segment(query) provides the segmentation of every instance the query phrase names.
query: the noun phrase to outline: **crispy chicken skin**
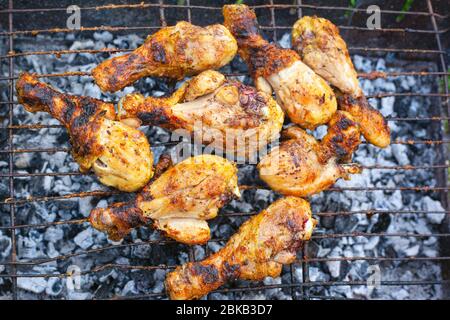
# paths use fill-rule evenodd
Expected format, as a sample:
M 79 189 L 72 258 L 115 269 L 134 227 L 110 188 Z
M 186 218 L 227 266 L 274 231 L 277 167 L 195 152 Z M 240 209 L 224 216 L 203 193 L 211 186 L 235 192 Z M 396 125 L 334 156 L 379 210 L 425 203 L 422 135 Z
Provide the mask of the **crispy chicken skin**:
M 367 141 L 379 147 L 387 147 L 390 143 L 390 131 L 386 121 L 380 112 L 371 107 L 364 95 L 358 81 L 356 72 L 352 62 L 345 42 L 339 34 L 339 29 L 327 19 L 316 17 L 305 16 L 297 21 L 293 27 L 292 36 L 292 46 L 299 54 L 304 62 L 318 74 L 332 85 L 337 88 L 336 93 L 338 97 L 338 108 L 351 113 L 356 122 L 360 123 L 360 128 L 363 135 Z
M 341 91 L 355 97 L 359 97 L 363 94 L 358 81 L 356 72 L 347 49 L 346 43 L 340 35 L 337 27 L 328 20 L 314 16 L 305 16 L 297 21 L 293 26 L 292 35 L 292 47 L 300 56 L 303 62 L 312 68 L 318 74 Z
M 301 60 L 298 54 L 293 50 L 282 48 L 274 44 L 269 43 L 260 35 L 255 13 L 247 5 L 225 5 L 223 9 L 224 24 L 236 38 L 238 45 L 238 52 L 246 63 L 258 89 L 270 94 L 274 91 L 281 106 L 292 121 L 304 128 L 313 129 L 319 125 L 327 123 L 335 112 L 337 108 L 336 99 L 332 90 L 328 84 L 305 64 Z
M 337 179 L 342 178 L 347 179 L 349 174 L 360 173 L 360 168 L 355 164 L 342 164 L 351 160 L 352 154 L 357 148 L 360 143 L 360 133 L 357 125 L 352 119 L 351 115 L 339 110 L 330 121 L 327 134 L 320 142 L 299 127 L 290 127 L 282 132 L 282 136 L 285 140 L 260 161 L 258 168 L 261 178 L 274 190 L 285 195 L 305 197 L 315 194 L 326 189 L 335 183 Z
M 61 93 L 45 83 L 40 82 L 36 76 L 28 73 L 22 73 L 16 84 L 19 102 L 24 105 L 25 109 L 30 112 L 45 111 L 61 122 L 69 132 L 73 156 L 80 166 L 80 171 L 85 172 L 92 169 L 103 184 L 114 187 L 120 190 L 131 192 L 138 190 L 145 186 L 153 174 L 153 156 L 147 139 L 143 133 L 120 122 L 114 120 L 116 116 L 113 104 L 88 97 L 70 95 Z
M 359 124 L 361 132 L 365 139 L 370 143 L 380 148 L 384 148 L 390 145 L 390 129 L 386 120 L 380 112 L 371 106 L 364 95 L 358 98 L 355 98 L 350 95 L 337 92 L 337 96 L 339 109 L 350 113 L 355 121 Z
M 124 97 L 119 104 L 120 108 L 119 117 L 129 123 L 130 118 L 137 118 L 139 123 L 147 125 L 158 125 L 172 130 L 184 129 L 191 135 L 195 136 L 196 140 L 215 148 L 236 155 L 240 158 L 248 158 L 255 155 L 257 151 L 278 137 L 283 125 L 284 115 L 282 110 L 271 96 L 263 92 L 259 92 L 254 88 L 233 80 L 226 80 L 224 76 L 218 72 L 209 70 L 202 73 L 188 81 L 170 97 L 162 98 L 149 97 L 145 98 L 140 94 L 131 94 Z
M 227 29 L 223 26 L 218 24 L 205 27 L 196 26 L 182 20 L 174 26 L 163 28 L 147 38 L 144 44 L 131 53 L 109 59 L 98 65 L 92 72 L 95 81 L 102 90 L 114 92 L 123 88 L 146 76 L 163 77 L 181 79 L 187 75 L 192 75 L 208 69 L 217 69 L 227 64 L 235 56 L 237 49 L 236 41 Z
M 171 299 L 183 300 L 200 298 L 211 291 L 216 289 L 227 282 L 237 279 L 260 281 L 269 276 L 276 277 L 280 275 L 283 264 L 291 264 L 296 258 L 296 252 L 302 245 L 304 241 L 309 240 L 317 222 L 312 217 L 310 206 L 306 200 L 294 197 L 286 197 L 272 203 L 269 207 L 245 222 L 222 249 L 201 262 L 191 262 L 178 267 L 166 276 L 166 289 Z
M 186 244 L 202 244 L 208 241 L 210 237 L 210 230 L 205 220 L 215 218 L 219 209 L 234 197 L 241 197 L 237 183 L 237 169 L 234 164 L 223 158 L 212 155 L 201 155 L 189 158 L 169 168 L 158 177 L 150 182 L 138 195 L 135 200 L 128 203 L 117 203 L 105 208 L 95 208 L 90 215 L 90 222 L 97 229 L 108 233 L 109 238 L 113 240 L 119 240 L 129 233 L 133 228 L 153 222 L 155 227 L 163 232 L 169 237 Z

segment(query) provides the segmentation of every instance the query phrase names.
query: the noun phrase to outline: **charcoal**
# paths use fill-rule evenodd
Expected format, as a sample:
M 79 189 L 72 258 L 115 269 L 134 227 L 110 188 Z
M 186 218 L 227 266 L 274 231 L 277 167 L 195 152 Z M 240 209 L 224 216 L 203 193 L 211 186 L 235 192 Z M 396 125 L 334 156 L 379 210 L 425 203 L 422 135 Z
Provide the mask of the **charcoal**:
M 22 289 L 33 293 L 37 294 L 41 293 L 45 291 L 47 287 L 47 282 L 44 278 L 34 277 L 29 278 L 27 277 L 18 277 L 17 280 L 17 286 Z
M 2 258 L 6 258 L 9 257 L 11 250 L 12 246 L 10 237 L 2 234 L 2 232 L 0 232 L 0 255 Z
M 93 243 L 92 228 L 87 228 L 89 229 L 84 230 L 77 235 L 73 240 L 78 246 L 85 250 L 92 246 Z
M 64 286 L 63 284 L 63 280 L 56 278 L 50 278 L 47 283 L 47 286 L 45 290 L 46 294 L 50 296 L 56 296 L 60 295 L 63 290 Z
M 437 185 L 433 170 L 403 170 L 365 169 L 361 175 L 353 175 L 349 181 L 338 181 L 336 188 L 360 188 L 361 191 L 323 192 L 310 198 L 313 212 L 364 212 L 360 214 L 321 216 L 314 235 L 361 232 L 414 233 L 428 233 L 439 232 L 445 217 L 444 209 L 435 193 L 383 189 L 402 186 Z M 108 263 L 143 265 L 176 265 L 189 261 L 188 247 L 180 245 L 136 245 L 125 248 L 119 247 L 88 254 L 82 252 L 132 242 L 163 239 L 163 235 L 148 228 L 140 228 L 120 243 L 110 242 L 104 234 L 94 230 L 86 223 L 35 229 L 17 229 L 16 233 L 18 260 L 46 259 L 71 254 L 76 256 L 53 260 L 50 269 L 32 269 L 34 273 L 65 273 L 70 265 L 78 265 L 84 272 Z M 82 276 L 82 290 L 67 290 L 64 279 L 18 278 L 20 298 L 56 297 L 70 299 L 110 298 L 116 295 L 122 296 L 164 292 L 165 269 L 150 271 L 135 270 L 131 272 L 119 268 Z M 440 252 L 439 242 L 434 238 L 359 236 L 314 239 L 306 246 L 305 255 L 310 258 L 353 257 L 409 257 L 413 256 L 438 257 Z M 101 198 L 97 197 L 71 198 L 58 201 L 34 202 L 16 207 L 16 223 L 46 223 L 87 217 L 92 208 L 105 206 L 116 201 L 125 201 L 135 197 L 131 194 Z M 445 159 L 434 145 L 418 144 L 414 145 L 394 144 L 382 150 L 367 144 L 361 144 L 352 161 L 367 166 L 396 166 L 434 164 L 444 163 Z M 93 176 L 65 175 L 52 177 L 14 178 L 15 198 L 25 199 L 31 196 L 58 196 L 92 190 L 108 190 Z M 126 93 L 140 92 L 145 95 L 160 96 L 169 94 L 180 85 L 163 79 L 145 78 L 115 94 L 101 92 L 90 77 L 51 77 L 44 79 L 64 92 L 89 96 L 115 101 Z M 322 286 L 307 288 L 310 294 L 349 298 L 400 299 L 409 298 L 426 299 L 443 297 L 438 286 L 424 286 L 384 286 L 375 290 L 364 286 Z M 67 49 L 136 48 L 145 38 L 135 35 L 121 35 L 103 31 L 85 37 L 81 33 L 62 35 L 38 35 L 35 40 L 57 50 Z M 38 55 L 14 58 L 14 70 L 42 73 L 59 73 L 69 71 L 89 71 L 98 63 L 111 56 L 105 53 L 96 55 L 80 53 L 60 56 Z M 50 153 L 18 153 L 13 156 L 15 172 L 26 173 L 40 172 L 49 173 L 78 171 L 79 167 L 68 152 Z M 424 117 L 435 116 L 436 102 L 429 97 L 413 97 L 369 99 L 371 105 L 388 117 Z M 309 263 L 309 277 L 311 281 L 325 281 L 357 279 L 362 281 L 368 278 L 368 261 L 329 261 Z M 360 79 L 361 85 L 367 95 L 383 92 L 437 92 L 438 82 L 432 77 L 408 77 Z M 383 281 L 391 281 L 401 279 L 405 281 L 442 279 L 440 264 L 430 261 L 417 263 L 375 262 L 381 268 Z M 14 133 L 14 148 L 38 148 L 69 147 L 69 136 L 63 127 L 35 130 L 21 130 Z M 221 212 L 240 213 L 259 212 L 280 196 L 272 191 L 259 189 L 243 191 L 241 200 L 234 200 L 223 208 Z M 393 139 L 443 139 L 438 129 L 426 121 L 389 121 Z M 405 71 L 398 56 L 372 57 L 353 55 L 353 61 L 358 72 L 382 71 L 389 72 Z M 212 293 L 210 299 L 291 299 L 291 290 L 277 288 L 263 291 Z M 217 218 L 210 222 L 213 237 L 228 239 L 249 216 Z M 155 144 L 171 141 L 170 131 L 156 127 L 142 128 L 150 141 L 156 160 L 172 149 Z M 46 113 L 28 113 L 20 106 L 13 110 L 17 123 L 36 123 L 59 124 Z M 239 164 L 239 184 L 263 186 L 254 165 Z M 8 233 L 0 233 L 0 256 L 7 260 L 11 253 L 11 241 Z M 439 211 L 435 214 L 363 214 L 368 210 L 392 211 L 405 210 Z M 229 73 L 247 73 L 247 65 L 237 56 L 223 71 Z M 285 267 L 281 276 L 275 279 L 265 278 L 264 284 L 290 283 L 289 268 Z M 0 277 L 0 295 L 7 297 L 11 295 L 12 282 Z M 16 52 L 37 50 L 27 41 L 18 39 L 14 42 Z M 8 179 L 1 179 L 0 184 L 0 195 L 2 199 L 9 197 Z M 303 281 L 302 266 L 297 263 L 292 266 L 295 282 Z M 0 222 L 2 226 L 9 226 L 9 206 L 3 206 Z M 207 243 L 208 252 L 216 252 L 224 245 L 224 241 Z M 280 46 L 290 47 L 290 34 L 278 34 Z M 3 150 L 8 147 L 7 130 L 0 130 L 0 144 Z M 195 259 L 202 259 L 207 254 L 201 245 L 193 248 Z M 7 156 L 0 155 L 0 170 L 6 174 L 9 165 Z M 0 82 L 0 95 L 3 102 L 8 100 L 6 82 Z M 326 126 L 321 126 L 311 133 L 320 140 L 326 132 Z M 0 123 L 7 126 L 7 108 L 0 108 Z M 408 62 L 413 70 L 424 70 L 424 62 Z M 247 84 L 253 84 L 249 76 L 234 77 Z M 1 62 L 3 76 L 7 76 L 7 58 Z M 237 281 L 230 286 L 246 286 L 249 282 Z M 434 64 L 425 64 L 427 70 L 436 72 Z M 300 288 L 293 288 L 294 294 L 299 298 L 302 293 Z M 369 191 L 363 189 L 375 187 L 382 190 Z M 6 47 L 1 40 L 0 50 Z
M 64 233 L 64 232 L 61 228 L 55 227 L 50 227 L 45 231 L 44 236 L 44 238 L 45 240 L 50 242 L 55 243 L 63 239 Z

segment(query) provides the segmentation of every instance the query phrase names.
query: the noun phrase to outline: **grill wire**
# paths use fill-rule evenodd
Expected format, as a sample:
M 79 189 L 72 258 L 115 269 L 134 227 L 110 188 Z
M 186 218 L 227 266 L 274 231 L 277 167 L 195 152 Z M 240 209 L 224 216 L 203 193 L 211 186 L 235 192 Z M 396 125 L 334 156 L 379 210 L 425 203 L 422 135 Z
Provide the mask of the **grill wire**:
M 61 55 L 77 53 L 114 53 L 132 51 L 127 49 L 75 50 L 14 52 L 14 36 L 75 32 L 70 29 L 61 28 L 32 30 L 15 30 L 13 16 L 21 14 L 35 14 L 47 12 L 65 12 L 66 8 L 44 8 L 14 9 L 14 0 L 8 0 L 7 8 L 0 8 L 0 15 L 8 19 L 8 30 L 0 32 L 0 37 L 8 37 L 8 54 L 0 56 L 0 60 L 7 60 L 9 64 L 8 76 L 0 77 L 0 81 L 8 81 L 9 101 L 0 101 L 1 108 L 7 107 L 9 111 L 9 122 L 7 126 L 1 126 L 0 130 L 6 130 L 9 148 L 0 152 L 8 156 L 8 173 L 0 173 L 0 178 L 9 180 L 9 197 L 0 203 L 0 207 L 9 206 L 11 226 L 0 226 L 0 230 L 8 231 L 11 235 L 12 251 L 10 261 L 0 261 L 0 265 L 6 266 L 6 273 L 0 273 L 1 278 L 11 279 L 13 299 L 18 299 L 17 277 L 65 278 L 71 275 L 66 273 L 18 273 L 21 267 L 34 266 L 84 255 L 91 255 L 108 250 L 145 245 L 164 245 L 174 243 L 171 239 L 149 240 L 136 243 L 121 243 L 50 258 L 21 261 L 17 260 L 16 231 L 23 229 L 46 228 L 57 225 L 82 224 L 89 229 L 86 219 L 78 219 L 37 224 L 27 224 L 15 225 L 16 206 L 32 202 L 41 202 L 92 196 L 99 197 L 114 195 L 120 192 L 98 190 L 55 196 L 20 198 L 15 197 L 14 180 L 18 178 L 42 176 L 69 176 L 82 175 L 78 172 L 34 173 L 22 173 L 14 172 L 14 155 L 20 153 L 41 153 L 68 152 L 69 148 L 16 148 L 13 143 L 13 138 L 17 131 L 24 129 L 60 128 L 60 125 L 31 124 L 13 125 L 13 110 L 16 105 L 14 83 L 18 73 L 14 68 L 15 57 L 38 55 Z M 440 122 L 449 120 L 448 93 L 446 54 L 443 48 L 441 37 L 448 33 L 448 29 L 439 29 L 439 23 L 448 18 L 448 14 L 442 15 L 434 12 L 431 0 L 426 0 L 428 11 L 418 12 L 404 12 L 393 10 L 381 10 L 382 14 L 404 14 L 411 17 L 424 16 L 430 19 L 433 30 L 390 28 L 385 28 L 377 31 L 385 33 L 416 33 L 426 37 L 435 36 L 435 45 L 434 49 L 349 47 L 351 52 L 423 54 L 432 55 L 440 70 L 436 72 L 421 71 L 360 73 L 358 77 L 370 79 L 407 76 L 418 76 L 437 77 L 444 82 L 444 93 L 380 93 L 368 97 L 379 98 L 392 96 L 399 97 L 418 96 L 440 98 L 442 110 L 441 116 L 431 117 L 388 117 L 388 122 L 405 121 L 435 121 Z M 263 285 L 251 285 L 243 287 L 220 289 L 216 291 L 224 293 L 283 288 L 290 290 L 292 299 L 338 299 L 338 297 L 309 295 L 310 287 L 345 286 L 366 285 L 366 281 L 309 281 L 309 264 L 316 262 L 344 261 L 348 262 L 362 260 L 370 262 L 397 261 L 405 262 L 416 261 L 440 261 L 447 264 L 450 260 L 450 256 L 426 257 L 356 257 L 314 258 L 306 256 L 307 243 L 295 263 L 301 265 L 302 281 L 295 281 L 292 265 L 288 267 L 291 282 L 287 284 Z M 221 7 L 216 6 L 192 5 L 190 0 L 185 0 L 183 4 L 167 4 L 162 0 L 157 3 L 114 4 L 91 7 L 81 7 L 81 10 L 96 10 L 100 12 L 122 9 L 135 10 L 153 8 L 159 9 L 160 26 L 141 27 L 125 26 L 116 27 L 108 26 L 86 27 L 77 32 L 90 31 L 146 31 L 152 33 L 162 26 L 170 25 L 175 22 L 166 20 L 166 11 L 171 10 L 187 10 L 187 20 L 191 22 L 192 10 L 204 11 L 212 15 L 221 16 Z M 315 213 L 315 217 L 330 216 L 350 216 L 354 214 L 446 214 L 447 221 L 450 210 L 448 203 L 449 188 L 446 178 L 441 186 L 428 186 L 365 188 L 331 188 L 324 192 L 392 190 L 424 192 L 438 192 L 447 211 L 401 210 L 373 210 L 326 212 Z M 319 16 L 330 10 L 344 12 L 365 12 L 365 9 L 330 6 L 320 6 L 305 4 L 300 0 L 293 4 L 276 4 L 271 0 L 265 4 L 254 6 L 255 9 L 268 11 L 270 25 L 261 25 L 262 29 L 272 34 L 274 42 L 279 40 L 280 31 L 287 32 L 291 27 L 277 25 L 276 12 L 282 10 L 295 10 L 300 19 L 303 9 L 312 9 Z M 409 233 L 375 233 L 353 232 L 348 233 L 314 234 L 313 239 L 352 237 L 362 236 L 435 238 L 450 237 L 450 233 L 413 234 Z M 102 264 L 81 272 L 82 275 L 101 272 L 108 269 L 149 271 L 159 269 L 174 269 L 175 265 L 151 265 Z M 445 173 L 449 167 L 448 160 L 446 163 L 434 165 L 429 164 L 400 166 L 363 166 L 365 170 L 378 169 L 409 170 L 439 170 Z M 381 281 L 381 286 L 410 285 L 414 286 L 433 285 L 447 286 L 450 282 L 446 279 L 439 280 L 397 281 Z M 394 140 L 393 144 L 427 144 L 431 147 L 446 149 L 450 140 L 417 140 Z M 56 74 L 41 74 L 42 78 L 53 77 L 89 76 L 90 72 L 69 72 Z M 151 293 L 122 297 L 114 295 L 114 299 L 129 298 L 166 298 L 165 293 Z M 249 216 L 256 213 L 220 213 L 219 216 Z M 364 30 L 370 32 L 366 27 L 339 26 L 341 30 Z M 192 247 L 188 247 L 187 252 L 190 261 L 195 261 L 195 254 Z M 225 238 L 214 238 L 211 242 L 227 241 Z M 302 294 L 295 293 L 293 288 L 298 288 Z M 233 73 L 227 75 L 238 76 L 243 74 Z M 248 186 L 248 188 L 261 188 L 258 186 Z

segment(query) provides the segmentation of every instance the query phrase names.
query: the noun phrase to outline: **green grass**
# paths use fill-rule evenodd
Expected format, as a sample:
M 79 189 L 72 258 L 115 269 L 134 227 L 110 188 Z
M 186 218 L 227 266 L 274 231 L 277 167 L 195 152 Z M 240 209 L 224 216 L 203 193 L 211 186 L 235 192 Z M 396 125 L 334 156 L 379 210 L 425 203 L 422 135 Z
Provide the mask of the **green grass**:
M 414 2 L 414 0 L 405 0 L 402 7 L 401 11 L 403 12 L 408 12 L 411 8 Z M 396 17 L 396 21 L 399 22 L 403 21 L 405 17 L 405 14 L 403 13 Z
M 351 8 L 356 8 L 357 2 L 357 0 L 349 0 L 349 2 L 348 7 Z M 350 10 L 348 10 L 346 11 L 344 16 L 347 18 L 351 15 L 352 11 Z
M 439 89 L 440 93 L 444 93 L 445 91 L 445 83 L 444 79 L 440 79 L 439 82 Z M 450 90 L 450 75 L 447 75 L 447 80 L 448 88 L 446 89 Z M 449 74 L 450 72 L 450 66 L 447 71 Z
M 444 79 L 440 79 L 439 82 L 439 92 L 441 93 L 445 93 L 445 83 Z M 450 133 L 449 129 L 449 125 L 448 120 L 445 120 L 443 124 L 445 132 Z M 450 75 L 447 75 L 447 84 L 448 86 L 447 88 L 450 92 Z M 447 71 L 450 73 L 450 69 L 449 67 Z
M 449 127 L 449 123 L 448 119 L 443 121 L 444 133 L 450 133 Z M 444 89 L 445 83 L 444 79 L 440 79 L 439 84 L 439 91 L 440 93 L 444 93 L 445 91 Z M 450 89 L 450 75 L 447 75 L 448 89 L 449 91 Z M 448 168 L 448 182 L 450 185 L 450 168 Z M 450 72 L 450 68 L 448 68 L 448 72 Z
M 401 10 L 402 12 L 406 12 L 410 11 L 412 6 L 414 2 L 414 0 L 405 0 L 403 3 Z M 348 4 L 348 8 L 356 8 L 357 6 L 357 0 L 349 0 Z M 404 20 L 405 18 L 405 14 L 403 13 L 396 17 L 396 22 L 400 22 Z M 345 13 L 345 17 L 347 17 L 347 18 L 351 15 L 352 11 L 351 10 L 347 10 Z

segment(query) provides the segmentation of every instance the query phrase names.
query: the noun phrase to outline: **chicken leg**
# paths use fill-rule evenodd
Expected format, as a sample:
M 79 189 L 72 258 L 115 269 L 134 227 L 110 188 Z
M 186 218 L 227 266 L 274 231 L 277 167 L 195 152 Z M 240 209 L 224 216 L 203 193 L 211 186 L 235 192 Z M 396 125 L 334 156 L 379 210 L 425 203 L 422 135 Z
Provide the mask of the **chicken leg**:
M 80 166 L 80 171 L 85 172 L 92 169 L 103 184 L 114 187 L 120 190 L 131 192 L 138 190 L 145 186 L 153 174 L 153 156 L 147 139 L 143 133 L 120 122 L 114 120 L 116 116 L 113 104 L 96 99 L 60 93 L 48 85 L 39 81 L 35 75 L 22 72 L 16 84 L 19 102 L 23 104 L 26 110 L 30 112 L 44 111 L 49 113 L 63 124 L 69 132 L 73 156 Z
M 190 262 L 178 267 L 166 276 L 166 289 L 171 299 L 183 300 L 200 298 L 229 281 L 237 279 L 260 281 L 267 277 L 279 277 L 283 264 L 291 264 L 296 258 L 296 252 L 302 245 L 304 241 L 309 240 L 317 221 L 312 218 L 310 206 L 306 200 L 294 197 L 286 197 L 272 203 L 269 207 L 247 221 L 241 226 L 236 234 L 232 236 L 226 245 L 217 252 L 201 262 Z
M 131 94 L 124 97 L 119 104 L 119 117 L 127 123 L 133 123 L 137 119 L 137 124 L 158 125 L 173 130 L 184 129 L 198 141 L 209 144 L 209 146 L 247 160 L 263 147 L 278 137 L 283 125 L 284 115 L 282 110 L 271 96 L 236 81 L 226 80 L 224 76 L 218 72 L 210 70 L 202 73 L 188 81 L 170 97 L 163 98 L 145 97 L 139 94 Z
M 235 56 L 237 49 L 236 41 L 225 27 L 218 24 L 205 27 L 196 26 L 182 20 L 174 26 L 163 28 L 147 38 L 144 44 L 131 53 L 109 59 L 98 65 L 92 72 L 95 81 L 102 90 L 114 92 L 123 88 L 146 76 L 163 77 L 181 79 L 187 75 L 192 75 L 208 69 L 217 69 L 227 64 Z
M 202 155 L 187 159 L 169 168 L 157 178 L 149 183 L 138 195 L 136 199 L 128 203 L 117 203 L 105 208 L 95 208 L 90 215 L 90 222 L 98 230 L 107 232 L 111 240 L 119 240 L 129 233 L 133 228 L 153 222 L 155 227 L 163 232 L 169 237 L 186 244 L 202 244 L 208 241 L 210 237 L 210 230 L 206 221 L 216 217 L 219 208 L 235 197 L 241 197 L 237 183 L 237 170 L 234 164 L 223 158 L 212 155 Z
M 348 178 L 349 174 L 360 173 L 360 167 L 355 164 L 341 164 L 351 160 L 352 154 L 357 148 L 360 143 L 360 133 L 357 125 L 352 119 L 351 115 L 343 111 L 339 111 L 332 117 L 327 134 L 320 143 L 312 136 L 299 127 L 291 127 L 282 132 L 282 136 L 285 140 L 260 161 L 258 168 L 261 179 L 267 183 L 272 189 L 285 195 L 292 195 L 302 197 L 306 197 L 327 189 L 339 178 Z
M 238 52 L 246 63 L 258 89 L 271 94 L 274 90 L 277 100 L 289 117 L 291 121 L 304 128 L 313 129 L 319 125 L 327 123 L 335 112 L 337 108 L 337 102 L 333 92 L 329 85 L 319 76 L 312 71 L 307 65 L 302 62 L 298 54 L 292 50 L 282 48 L 274 44 L 270 44 L 260 35 L 255 13 L 246 5 L 224 5 L 223 12 L 225 20 L 224 24 L 235 37 L 238 43 Z
M 305 63 L 337 89 L 338 109 L 349 112 L 360 126 L 361 132 L 367 141 L 379 147 L 384 148 L 390 144 L 390 131 L 386 121 L 381 113 L 377 110 L 371 107 L 363 93 L 358 81 L 356 72 L 352 62 L 345 42 L 340 35 L 337 27 L 327 19 L 316 17 L 305 16 L 296 22 L 293 28 L 292 37 L 292 44 L 294 49 L 298 52 Z

